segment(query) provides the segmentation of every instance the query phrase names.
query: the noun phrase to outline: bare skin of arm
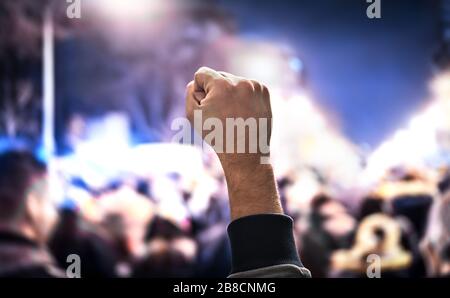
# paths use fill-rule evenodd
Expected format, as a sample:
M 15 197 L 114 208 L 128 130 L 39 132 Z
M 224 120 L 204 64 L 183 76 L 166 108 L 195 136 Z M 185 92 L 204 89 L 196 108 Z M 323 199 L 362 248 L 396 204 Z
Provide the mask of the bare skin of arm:
M 235 76 L 228 73 L 220 72 L 202 66 L 196 73 L 193 81 L 188 84 L 186 99 L 186 113 L 189 120 L 194 123 L 194 111 L 202 111 L 202 121 L 212 117 L 219 119 L 226 128 L 226 118 L 261 119 L 268 119 L 267 132 L 263 135 L 267 138 L 267 145 L 270 140 L 272 114 L 270 104 L 270 95 L 268 89 L 258 82 Z M 261 162 L 261 157 L 268 157 L 267 153 L 262 153 L 259 149 L 254 153 L 220 152 L 216 151 L 224 171 L 227 183 L 230 202 L 231 216 L 232 220 L 251 215 L 262 214 L 282 214 L 283 212 L 276 186 L 273 170 L 271 164 Z M 238 142 L 238 137 L 236 133 L 232 137 L 233 145 Z M 224 145 L 230 136 L 224 133 Z M 204 138 L 207 132 L 199 131 Z M 245 140 L 247 146 L 249 141 Z

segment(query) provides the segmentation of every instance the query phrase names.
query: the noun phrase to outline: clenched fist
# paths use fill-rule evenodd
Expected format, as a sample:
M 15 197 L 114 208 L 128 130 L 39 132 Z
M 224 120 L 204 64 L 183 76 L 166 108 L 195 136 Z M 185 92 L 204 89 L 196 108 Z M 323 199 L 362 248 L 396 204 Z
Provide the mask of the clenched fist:
M 206 142 L 213 147 L 221 162 L 227 180 L 231 209 L 232 219 L 248 215 L 264 213 L 282 213 L 274 180 L 273 171 L 268 159 L 272 116 L 269 91 L 266 87 L 255 81 L 235 76 L 228 73 L 216 71 L 206 67 L 202 67 L 195 73 L 194 80 L 187 85 L 186 110 L 187 117 Z
M 272 116 L 269 91 L 265 86 L 255 81 L 239 77 L 223 72 L 219 72 L 203 66 L 196 73 L 194 79 L 188 86 L 186 104 L 187 117 L 209 145 L 215 150 L 222 162 L 241 162 L 260 158 L 260 163 L 267 163 L 268 159 Z

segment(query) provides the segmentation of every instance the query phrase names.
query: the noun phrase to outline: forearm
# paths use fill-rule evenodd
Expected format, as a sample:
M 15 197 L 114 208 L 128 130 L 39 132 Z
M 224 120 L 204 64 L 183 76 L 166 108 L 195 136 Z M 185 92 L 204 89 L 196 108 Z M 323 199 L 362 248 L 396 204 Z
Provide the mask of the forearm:
M 283 214 L 271 164 L 259 164 L 259 158 L 252 161 L 245 157 L 232 162 L 226 162 L 222 157 L 222 162 L 227 180 L 230 202 L 232 221 L 228 228 L 232 252 L 232 273 L 229 277 L 236 278 L 261 277 L 311 277 L 310 273 L 302 264 L 298 255 L 293 233 L 293 222 L 291 218 Z
M 248 160 L 235 162 L 231 163 L 226 161 L 222 162 L 227 182 L 230 202 L 231 215 L 231 219 L 234 220 L 245 216 L 259 214 L 282 214 L 283 212 L 276 186 L 273 170 L 271 164 L 260 164 L 257 157 L 258 161 L 252 162 Z

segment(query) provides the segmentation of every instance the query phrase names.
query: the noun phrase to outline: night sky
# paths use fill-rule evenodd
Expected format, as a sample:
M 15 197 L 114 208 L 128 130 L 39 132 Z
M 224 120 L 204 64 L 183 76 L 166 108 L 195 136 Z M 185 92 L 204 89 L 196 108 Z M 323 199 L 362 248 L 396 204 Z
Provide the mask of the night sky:
M 365 12 L 368 5 L 365 0 L 315 0 L 279 1 L 257 0 L 219 0 L 222 6 L 235 16 L 239 26 L 240 34 L 285 42 L 293 46 L 305 64 L 307 77 L 306 88 L 310 90 L 315 100 L 327 111 L 337 118 L 344 133 L 357 144 L 368 144 L 373 147 L 381 142 L 398 128 L 405 125 L 410 117 L 424 106 L 429 98 L 428 83 L 434 72 L 433 55 L 439 43 L 438 16 L 439 18 L 438 1 L 422 0 L 381 0 L 381 19 L 368 19 Z

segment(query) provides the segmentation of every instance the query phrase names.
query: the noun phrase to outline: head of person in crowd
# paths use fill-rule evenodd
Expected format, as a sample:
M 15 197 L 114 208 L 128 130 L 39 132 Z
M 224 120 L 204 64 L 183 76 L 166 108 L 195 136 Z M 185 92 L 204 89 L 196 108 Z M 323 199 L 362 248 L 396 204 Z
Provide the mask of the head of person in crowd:
M 0 230 L 20 235 L 40 244 L 43 244 L 48 238 L 57 220 L 57 213 L 55 205 L 52 202 L 49 194 L 46 165 L 35 158 L 31 153 L 24 151 L 9 151 L 0 155 Z
M 145 257 L 135 263 L 133 271 L 133 277 L 145 277 L 149 278 L 157 277 L 176 278 L 185 277 L 193 277 L 195 274 L 195 267 L 197 259 L 198 249 L 197 243 L 192 236 L 188 234 L 170 221 L 157 216 L 149 226 L 147 237 L 147 252 Z
M 65 205 L 60 210 L 60 219 L 51 238 L 48 243 L 48 247 L 58 264 L 62 268 L 67 267 L 67 257 L 74 254 L 78 255 L 82 263 L 80 270 L 81 278 L 110 278 L 117 277 L 115 268 L 116 262 L 116 254 L 115 247 L 108 237 L 105 237 L 105 233 L 97 226 L 93 226 L 82 217 L 78 209 L 74 206 Z
M 185 237 L 182 237 L 170 240 L 159 238 L 155 239 L 149 242 L 148 249 L 148 255 L 140 261 L 135 264 L 132 276 L 138 278 L 185 278 L 195 276 L 195 261 L 196 247 L 195 243 L 192 239 Z
M 322 207 L 326 207 L 329 203 L 332 206 L 333 202 L 332 198 L 325 194 L 322 193 L 317 195 L 311 200 L 310 207 L 311 221 L 313 225 L 320 225 L 320 224 L 327 219 L 325 217 L 322 213 Z
M 54 259 L 45 245 L 54 228 L 57 218 L 57 211 L 49 195 L 48 188 L 46 166 L 40 162 L 30 153 L 21 151 L 8 151 L 0 155 L 0 277 L 18 278 L 53 277 L 63 277 L 64 273 L 58 268 Z
M 433 180 L 429 178 L 426 172 L 422 170 L 403 168 L 393 168 L 387 178 L 387 180 L 380 184 L 377 192 L 389 201 L 389 206 L 393 215 L 408 219 L 413 225 L 414 231 L 419 238 L 423 236 L 428 218 L 429 210 L 433 201 L 433 195 L 436 190 L 436 185 Z
M 155 212 L 153 203 L 146 197 L 137 192 L 131 185 L 124 184 L 115 189 L 108 192 L 101 196 L 98 201 L 98 206 L 101 217 L 102 225 L 117 243 L 121 249 L 122 253 L 130 258 L 137 258 L 145 253 L 145 236 L 147 225 L 151 222 Z
M 334 250 L 347 247 L 351 244 L 351 235 L 355 227 L 355 221 L 347 212 L 346 208 L 340 202 L 326 194 L 320 193 L 313 198 L 310 204 L 310 216 L 308 229 L 302 234 L 299 242 L 301 247 L 300 250 L 302 261 L 313 273 L 315 277 L 327 277 L 330 263 L 330 258 Z
M 366 217 L 372 214 L 380 213 L 384 213 L 385 211 L 385 202 L 382 197 L 379 196 L 374 194 L 375 195 L 369 195 L 363 198 L 359 207 L 358 219 L 361 221 L 362 220 Z
M 346 236 L 354 230 L 356 222 L 352 216 L 348 212 L 345 206 L 339 201 L 325 194 L 319 194 L 314 197 L 311 203 L 311 220 L 313 225 L 317 224 L 332 237 L 338 239 Z

